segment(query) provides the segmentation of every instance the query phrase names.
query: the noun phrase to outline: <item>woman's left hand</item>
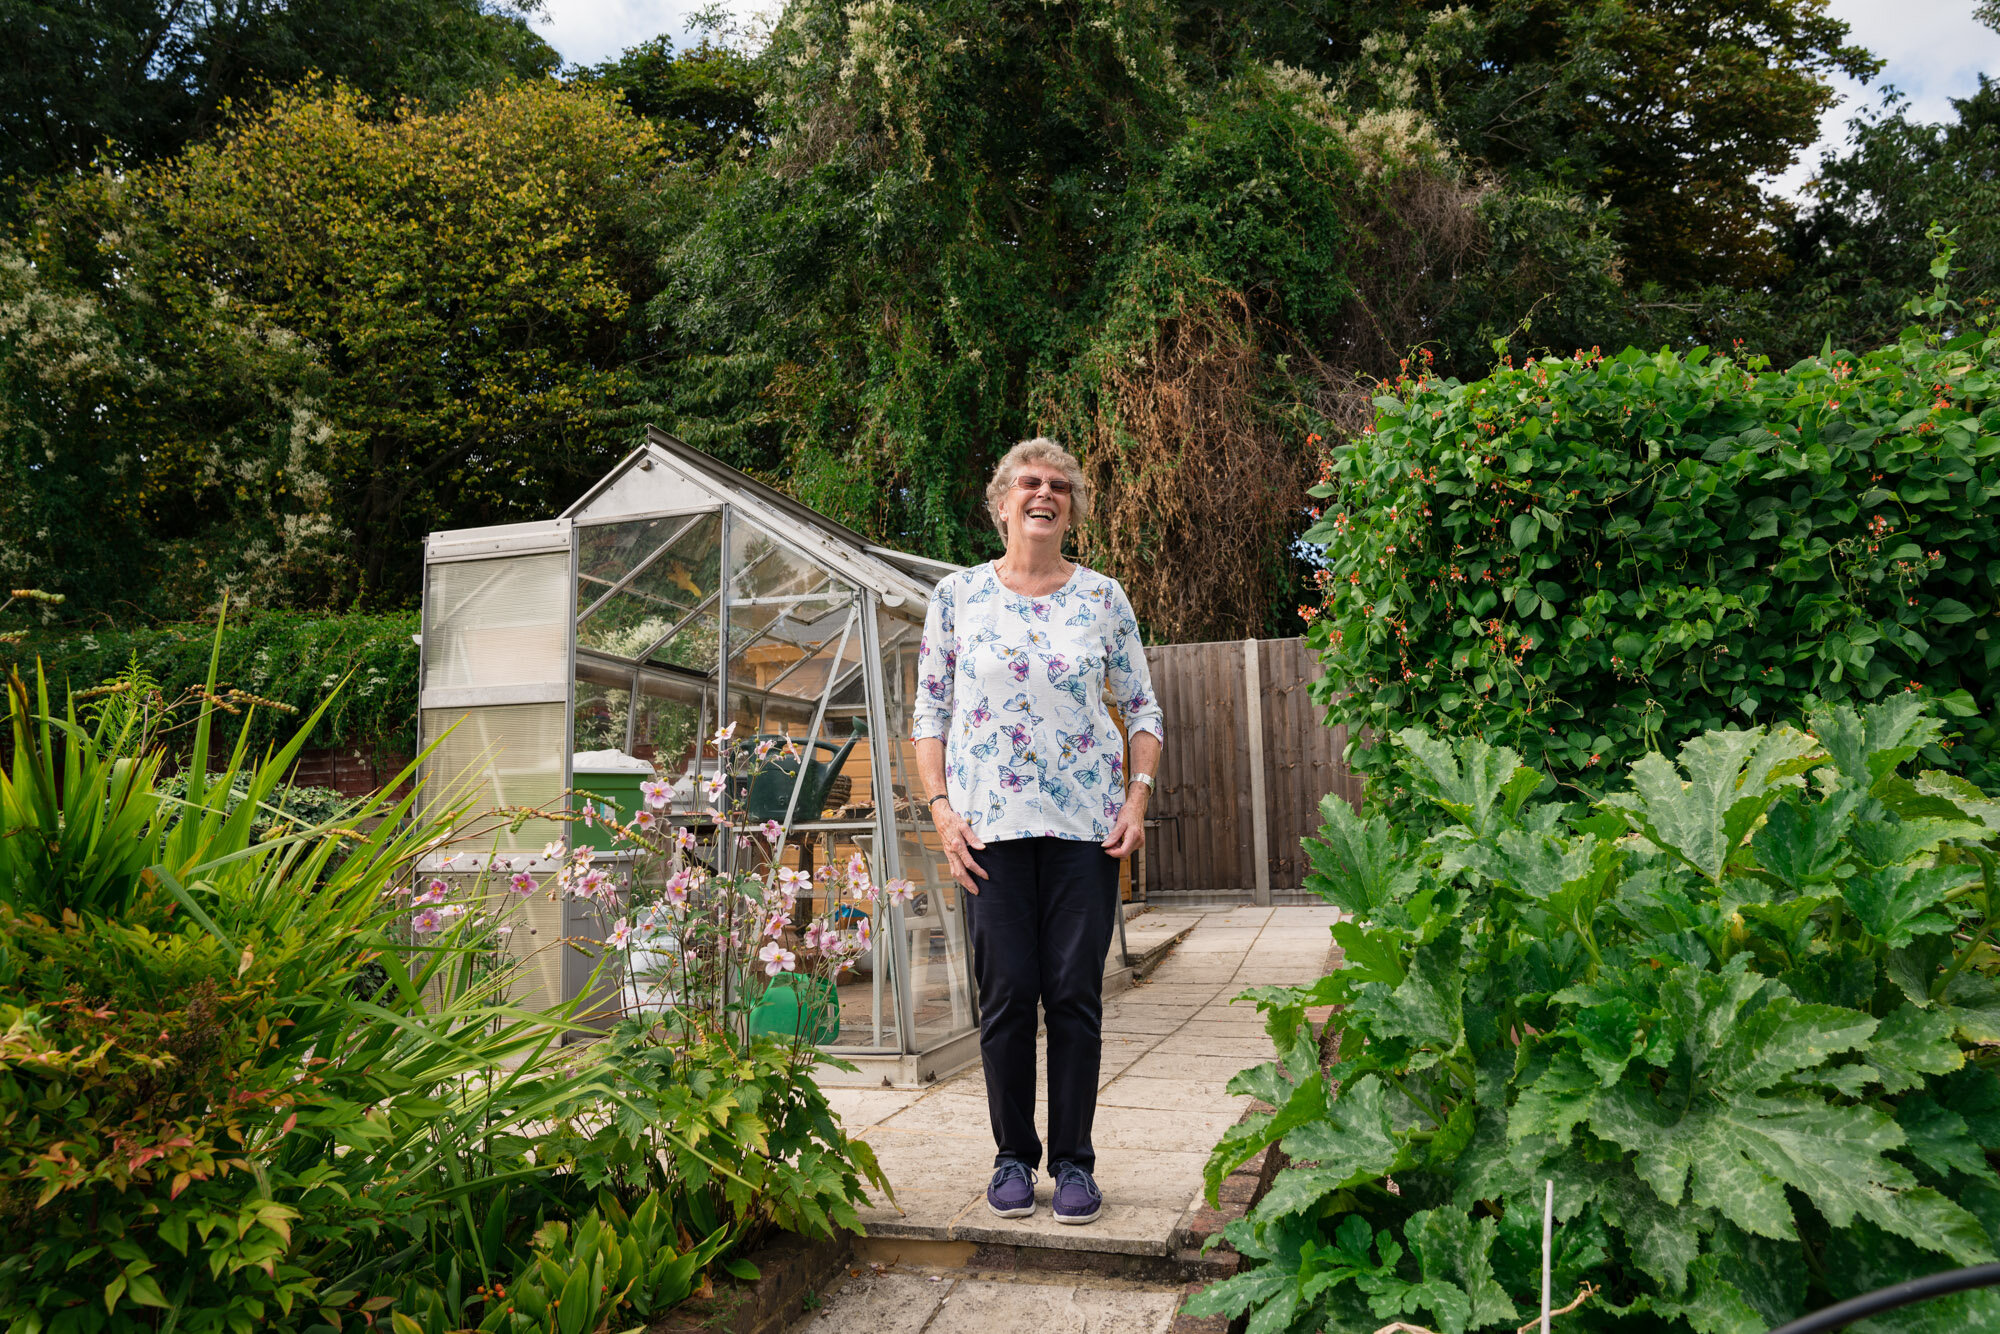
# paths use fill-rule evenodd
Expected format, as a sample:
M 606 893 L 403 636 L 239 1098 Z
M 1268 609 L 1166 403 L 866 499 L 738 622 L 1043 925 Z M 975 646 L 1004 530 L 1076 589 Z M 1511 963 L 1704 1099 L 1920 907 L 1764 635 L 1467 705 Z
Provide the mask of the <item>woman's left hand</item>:
M 1110 836 L 1103 841 L 1102 846 L 1113 858 L 1122 859 L 1127 858 L 1142 847 L 1145 840 L 1143 823 L 1150 790 L 1143 784 L 1134 784 L 1128 791 L 1126 800 L 1113 826 Z

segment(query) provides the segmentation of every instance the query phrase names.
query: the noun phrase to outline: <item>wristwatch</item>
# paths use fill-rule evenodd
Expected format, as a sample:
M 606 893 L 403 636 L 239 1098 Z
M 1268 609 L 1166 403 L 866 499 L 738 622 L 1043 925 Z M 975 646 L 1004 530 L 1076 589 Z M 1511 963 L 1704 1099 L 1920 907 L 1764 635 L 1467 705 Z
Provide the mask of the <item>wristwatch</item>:
M 941 800 L 949 801 L 949 795 L 945 793 L 940 793 L 929 799 L 928 805 L 934 807 L 937 802 Z
M 1150 773 L 1136 772 L 1131 775 L 1131 782 L 1145 785 L 1151 791 L 1156 790 L 1155 779 Z

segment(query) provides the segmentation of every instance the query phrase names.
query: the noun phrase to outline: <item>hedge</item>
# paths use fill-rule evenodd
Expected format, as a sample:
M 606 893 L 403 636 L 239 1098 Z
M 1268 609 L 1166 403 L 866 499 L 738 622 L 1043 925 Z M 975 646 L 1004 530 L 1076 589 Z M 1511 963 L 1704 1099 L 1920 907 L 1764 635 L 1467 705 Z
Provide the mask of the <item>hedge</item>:
M 271 707 L 246 711 L 254 748 L 289 737 L 299 720 L 332 696 L 333 703 L 314 730 L 307 745 L 378 747 L 388 754 L 412 755 L 416 747 L 417 677 L 417 613 L 324 616 L 274 611 L 231 614 L 223 629 L 218 684 L 292 707 L 298 716 Z M 134 663 L 158 682 L 169 700 L 205 682 L 216 631 L 213 623 L 196 622 L 139 630 L 42 629 L 30 632 L 17 643 L 0 643 L 0 670 L 17 671 L 31 681 L 37 658 L 44 664 L 52 688 L 87 689 L 120 674 Z

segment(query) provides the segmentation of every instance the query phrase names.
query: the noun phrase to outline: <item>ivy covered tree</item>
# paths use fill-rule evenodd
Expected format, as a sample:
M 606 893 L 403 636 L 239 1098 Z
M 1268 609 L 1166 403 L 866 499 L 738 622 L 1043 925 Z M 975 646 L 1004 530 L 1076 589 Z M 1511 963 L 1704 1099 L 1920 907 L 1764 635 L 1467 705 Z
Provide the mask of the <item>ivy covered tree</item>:
M 1613 249 L 1588 210 L 1556 191 L 1531 197 L 1479 186 L 1424 116 L 1408 108 L 1356 111 L 1316 74 L 1239 55 L 1204 65 L 1178 56 L 1173 5 L 987 3 L 801 0 L 788 8 L 766 54 L 770 150 L 719 187 L 713 207 L 669 248 L 654 320 L 679 353 L 659 391 L 673 429 L 741 466 L 779 476 L 800 498 L 890 542 L 960 561 L 995 551 L 980 493 L 994 457 L 1013 439 L 1045 429 L 1080 447 L 1104 487 L 1083 554 L 1124 577 L 1152 633 L 1169 639 L 1283 631 L 1299 574 L 1291 551 L 1303 518 L 1292 498 L 1304 480 L 1302 405 L 1355 404 L 1354 379 L 1426 337 L 1482 346 L 1550 295 L 1542 279 L 1559 271 L 1561 289 L 1541 317 L 1559 327 L 1614 294 Z
M 1765 188 L 1760 179 L 1783 172 L 1819 137 L 1818 117 L 1836 101 L 1830 78 L 1839 73 L 1865 81 L 1881 68 L 1881 60 L 1847 41 L 1848 27 L 1819 0 L 1710 0 L 1688 5 L 1646 0 L 1481 0 L 1446 7 L 1420 0 L 1318 4 L 1246 11 L 1211 3 L 1190 6 L 1182 28 L 1192 41 L 1305 66 L 1338 83 L 1346 100 L 1360 109 L 1412 108 L 1430 117 L 1459 152 L 1517 181 L 1547 182 L 1611 204 L 1629 283 L 1685 291 L 1717 282 L 1741 288 L 1773 279 L 1784 270 L 1778 242 L 1791 216 L 1789 203 Z

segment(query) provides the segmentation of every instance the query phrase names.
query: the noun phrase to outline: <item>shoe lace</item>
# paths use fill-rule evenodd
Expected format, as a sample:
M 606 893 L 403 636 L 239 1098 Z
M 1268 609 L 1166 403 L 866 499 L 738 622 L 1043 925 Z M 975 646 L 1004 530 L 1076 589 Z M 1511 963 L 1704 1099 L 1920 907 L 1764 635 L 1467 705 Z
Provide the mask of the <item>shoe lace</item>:
M 995 1188 L 1015 1178 L 1023 1179 L 1031 1190 L 1036 1182 L 1036 1173 L 1024 1164 L 1017 1161 L 1009 1160 L 1001 1164 L 996 1171 L 992 1184 Z
M 1085 1191 L 1088 1195 L 1095 1196 L 1098 1192 L 1091 1174 L 1077 1165 L 1066 1163 L 1056 1169 L 1057 1188 L 1060 1189 L 1064 1186 L 1073 1185 Z

